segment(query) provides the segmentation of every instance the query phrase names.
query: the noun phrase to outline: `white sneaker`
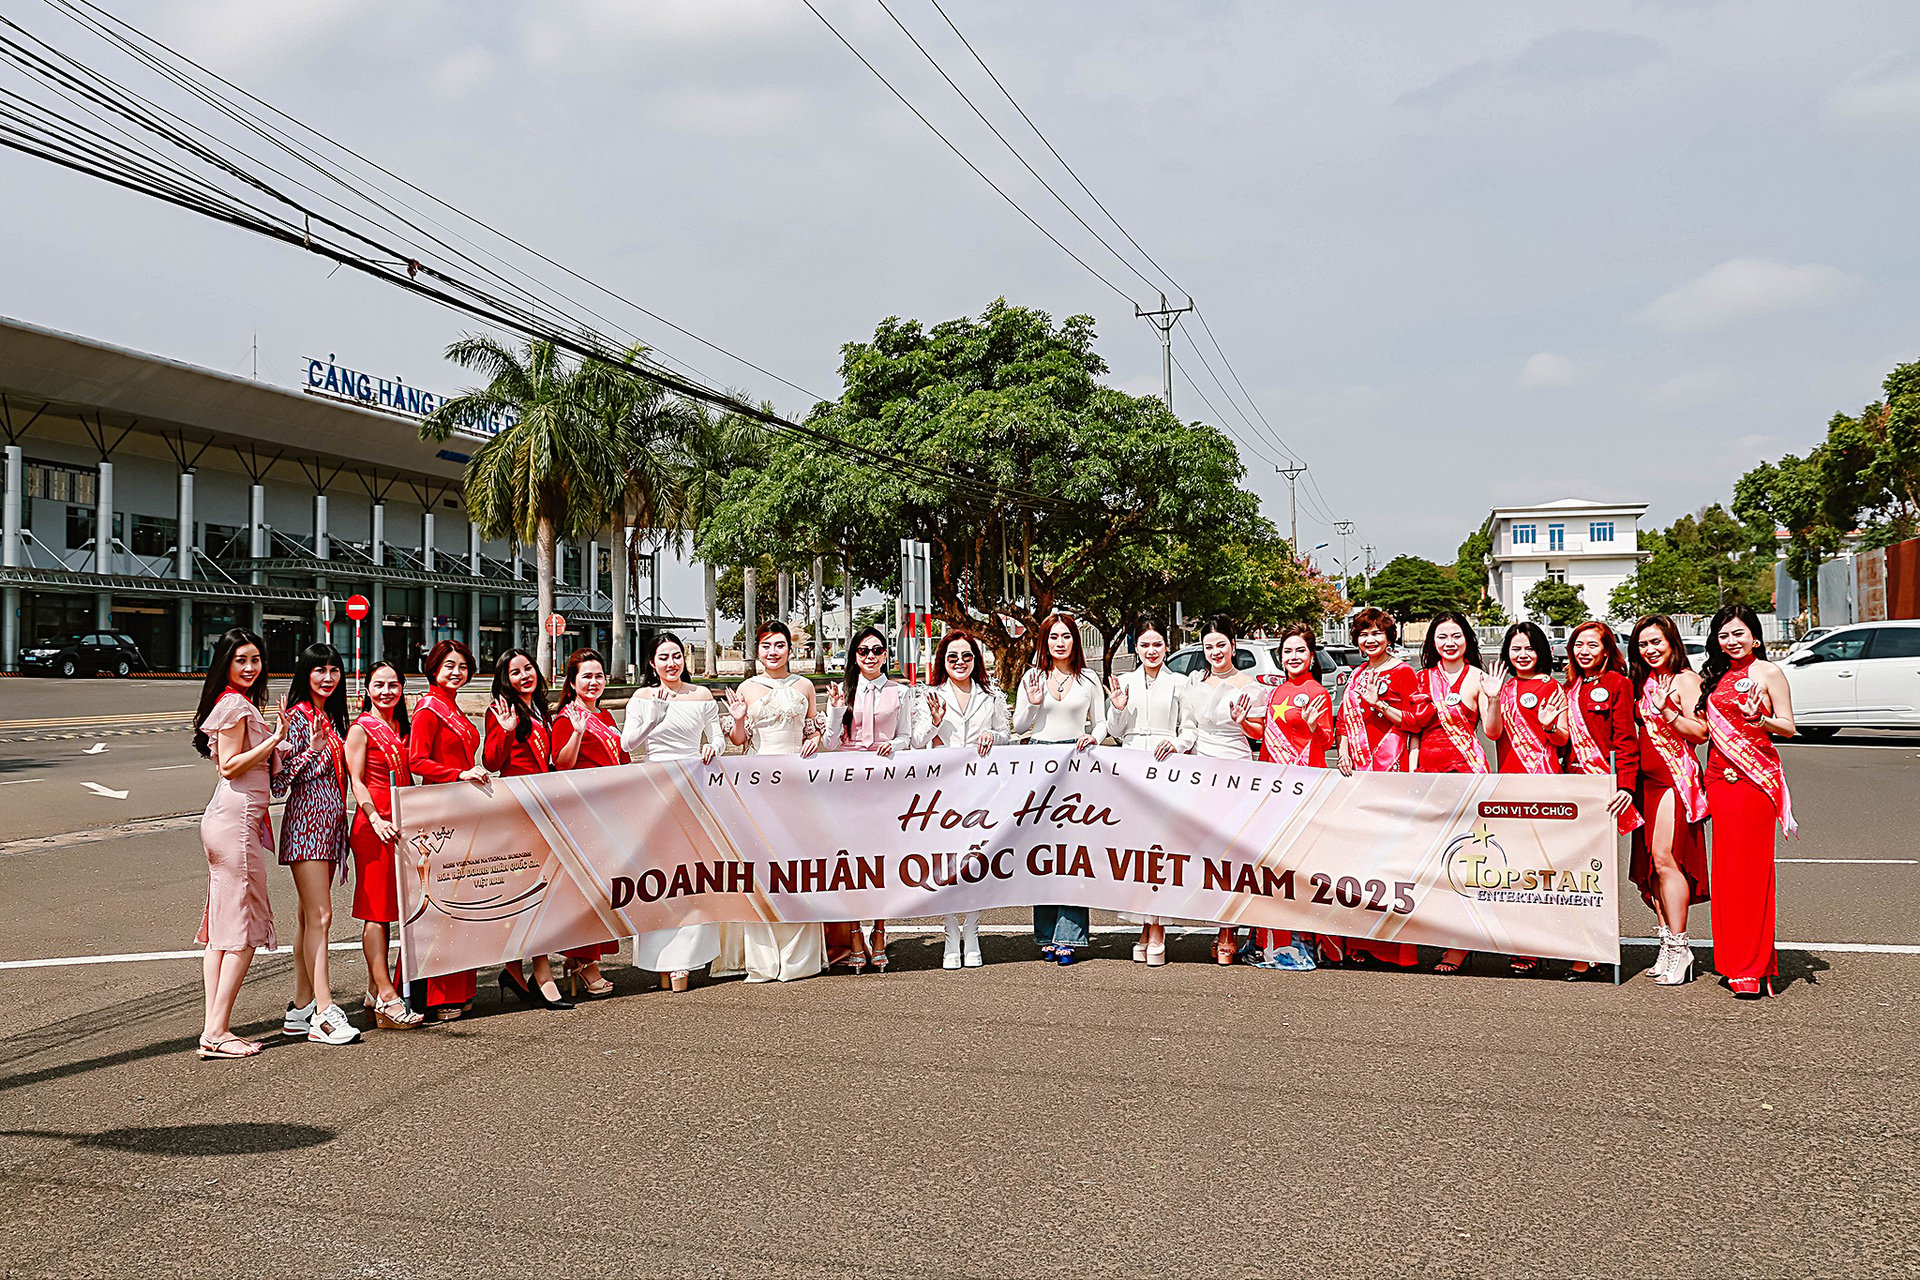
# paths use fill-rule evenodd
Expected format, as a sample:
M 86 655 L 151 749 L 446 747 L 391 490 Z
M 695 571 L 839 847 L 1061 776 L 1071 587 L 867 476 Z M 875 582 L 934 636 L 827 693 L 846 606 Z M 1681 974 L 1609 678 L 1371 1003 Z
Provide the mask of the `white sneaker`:
M 956 970 L 962 968 L 962 952 L 961 939 L 958 932 L 950 929 L 944 936 L 944 946 L 942 968 L 946 970 Z
M 962 930 L 963 958 L 964 967 L 973 968 L 982 967 L 984 963 L 978 931 L 978 921 L 963 922 Z
M 289 1002 L 283 1019 L 282 1034 L 288 1036 L 304 1036 L 309 1034 L 317 1010 L 315 1002 L 310 1002 L 303 1007 L 297 1007 Z
M 310 1042 L 337 1046 L 355 1042 L 361 1037 L 361 1031 L 353 1025 L 338 1004 L 334 1003 L 319 1011 L 312 1019 L 307 1038 Z

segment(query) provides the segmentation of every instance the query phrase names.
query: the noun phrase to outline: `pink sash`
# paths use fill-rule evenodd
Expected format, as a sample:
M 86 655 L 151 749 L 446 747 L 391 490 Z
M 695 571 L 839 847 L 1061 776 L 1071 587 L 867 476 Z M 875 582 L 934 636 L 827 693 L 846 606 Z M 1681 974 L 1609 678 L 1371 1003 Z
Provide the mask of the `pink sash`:
M 370 711 L 361 714 L 355 721 L 388 760 L 392 785 L 411 785 L 412 779 L 405 744 L 394 729 L 376 713 Z
M 602 711 L 587 713 L 583 712 L 578 718 L 578 723 L 585 732 L 592 735 L 605 750 L 610 758 L 617 762 L 621 757 L 623 749 L 619 733 L 615 729 L 608 714 Z M 574 703 L 569 706 L 578 706 L 582 704 Z
M 1734 679 L 1740 672 L 1728 672 L 1707 702 L 1706 714 L 1714 746 L 1772 800 L 1783 834 L 1789 838 L 1798 833 L 1784 773 L 1774 743 L 1764 730 L 1741 717 L 1737 720 L 1727 714 L 1720 702 L 1737 703 L 1741 695 L 1734 685 Z
M 1610 761 L 1602 750 L 1587 721 L 1584 696 L 1586 685 L 1584 678 L 1576 677 L 1567 686 L 1566 696 L 1569 704 L 1567 714 L 1573 771 L 1584 774 L 1601 775 L 1613 772 Z M 1620 833 L 1628 833 L 1644 825 L 1644 817 L 1630 804 L 1618 817 Z
M 901 710 L 901 685 L 890 681 L 870 699 L 864 696 L 864 690 L 855 688 L 852 724 L 848 734 L 851 741 L 843 742 L 843 747 L 873 751 L 883 742 L 894 740 L 896 736 Z
M 1449 695 L 1458 693 L 1458 688 L 1450 683 L 1442 670 L 1436 667 L 1425 672 L 1429 693 L 1435 712 L 1436 720 L 1457 753 L 1466 762 L 1470 773 L 1483 774 L 1490 772 L 1489 763 L 1471 726 L 1478 718 L 1477 710 L 1469 711 L 1462 702 L 1448 703 Z M 1459 680 L 1463 687 L 1468 669 L 1463 667 Z
M 1404 737 L 1398 729 L 1389 728 L 1378 743 L 1369 750 L 1366 745 L 1370 740 L 1362 691 L 1370 681 L 1384 699 L 1389 687 L 1388 674 L 1401 665 L 1397 661 L 1377 670 L 1365 666 L 1353 675 L 1340 707 L 1340 721 L 1343 739 L 1353 745 L 1352 758 L 1354 768 L 1369 771 L 1395 772 L 1404 754 Z
M 1670 687 L 1672 675 L 1650 677 L 1644 684 L 1639 707 L 1639 717 L 1648 741 L 1661 758 L 1674 782 L 1682 813 L 1689 823 L 1700 823 L 1708 818 L 1708 805 L 1702 782 L 1699 761 L 1693 749 L 1665 719 L 1654 698 L 1655 692 Z
M 447 698 L 434 691 L 429 691 L 417 700 L 414 709 L 416 715 L 424 711 L 429 712 L 442 722 L 454 730 L 465 746 L 470 761 L 480 746 L 480 731 Z
M 1525 772 L 1533 775 L 1557 772 L 1554 766 L 1557 754 L 1535 725 L 1524 714 L 1519 702 L 1521 696 L 1519 679 L 1508 679 L 1503 686 L 1500 695 L 1503 729 L 1510 746 L 1520 758 Z M 1549 680 L 1550 691 L 1546 696 L 1550 698 L 1559 688 Z

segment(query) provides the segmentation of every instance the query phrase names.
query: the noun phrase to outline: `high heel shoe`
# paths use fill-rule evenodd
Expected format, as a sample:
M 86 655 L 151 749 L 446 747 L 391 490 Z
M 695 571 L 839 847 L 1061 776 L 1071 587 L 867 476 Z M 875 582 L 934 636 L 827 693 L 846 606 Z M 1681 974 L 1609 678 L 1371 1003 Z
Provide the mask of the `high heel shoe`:
M 1136 963 L 1146 963 L 1148 950 L 1147 944 L 1143 942 L 1136 942 L 1132 949 L 1132 960 Z
M 689 988 L 690 972 L 686 970 L 677 970 L 668 975 L 663 975 L 663 979 L 670 990 L 676 993 L 685 993 Z
M 1690 981 L 1693 975 L 1694 956 L 1689 940 L 1684 933 L 1668 937 L 1669 953 L 1661 970 L 1653 979 L 1657 985 L 1682 985 Z
M 1164 967 L 1167 963 L 1165 942 L 1144 946 L 1144 963 L 1149 967 Z
M 522 1003 L 530 1005 L 536 1003 L 536 997 L 532 989 L 525 981 L 523 976 L 514 975 L 512 970 L 504 968 L 499 972 L 497 981 L 503 1003 L 509 994 Z
M 886 939 L 883 927 L 876 927 L 872 933 L 869 949 L 870 954 L 869 961 L 875 972 L 885 972 L 889 965 L 889 957 L 886 950 Z
M 1770 977 L 1733 979 L 1729 980 L 1729 986 L 1735 999 L 1754 1000 L 1769 997 L 1774 994 Z
M 542 1008 L 550 1010 L 570 1010 L 576 1007 L 574 1003 L 564 997 L 548 997 L 540 986 L 529 984 L 529 991 L 533 1002 Z
M 591 981 L 585 979 L 586 964 L 569 962 L 566 967 L 565 972 L 574 998 L 598 999 L 611 995 L 615 991 L 614 984 L 603 976 Z
M 1237 951 L 1231 938 L 1221 938 L 1216 940 L 1213 948 L 1213 952 L 1216 963 L 1221 966 L 1229 966 L 1234 965 Z

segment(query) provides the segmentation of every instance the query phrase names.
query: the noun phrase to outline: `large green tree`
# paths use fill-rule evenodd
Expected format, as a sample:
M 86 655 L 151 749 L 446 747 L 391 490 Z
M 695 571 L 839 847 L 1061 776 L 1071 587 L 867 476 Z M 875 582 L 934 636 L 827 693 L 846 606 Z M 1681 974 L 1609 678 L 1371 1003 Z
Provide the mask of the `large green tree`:
M 1111 635 L 1138 609 L 1247 599 L 1233 562 L 1261 557 L 1277 535 L 1241 482 L 1243 470 L 1231 441 L 1210 426 L 1180 423 L 1158 398 L 1132 396 L 1100 383 L 1107 368 L 1095 350 L 1093 321 L 1080 315 L 1055 324 L 1047 314 L 997 301 L 981 315 L 931 326 L 890 317 L 868 340 L 843 347 L 841 399 L 818 405 L 805 421 L 811 437 L 776 440 L 760 473 L 735 476 L 699 543 L 702 555 L 738 563 L 823 546 L 840 548 L 857 583 L 894 586 L 901 537 L 931 543 L 934 613 L 944 621 L 974 628 L 997 654 L 1002 679 L 1011 679 L 1041 619 L 1056 608 L 1079 612 Z M 1286 580 L 1299 573 L 1287 556 L 1272 576 Z M 908 458 L 910 466 L 875 465 L 875 454 Z
M 1764 609 L 1771 600 L 1773 555 L 1771 525 L 1754 526 L 1743 522 L 1717 503 L 1696 514 L 1683 515 L 1664 531 L 1642 530 L 1637 547 L 1647 554 L 1634 573 L 1609 595 L 1608 611 L 1616 620 L 1656 613 L 1708 614 L 1726 604 L 1743 603 Z
M 1536 622 L 1560 626 L 1570 626 L 1587 619 L 1591 615 L 1585 602 L 1584 587 L 1550 579 L 1541 579 L 1525 593 L 1522 603 L 1529 616 Z
M 1479 600 L 1485 591 L 1491 564 L 1493 545 L 1493 518 L 1491 513 L 1476 531 L 1463 540 L 1456 552 L 1455 575 L 1469 603 Z
M 1364 603 L 1384 609 L 1400 622 L 1430 619 L 1440 611 L 1465 609 L 1471 602 L 1454 572 L 1431 561 L 1410 554 L 1396 557 L 1375 573 L 1362 594 Z
M 538 611 L 542 620 L 554 609 L 554 552 L 557 539 L 587 536 L 601 528 L 620 488 L 620 474 L 612 442 L 596 418 L 596 406 L 604 387 L 606 366 L 593 361 L 575 362 L 563 357 L 553 343 L 541 340 L 512 349 L 490 336 L 464 336 L 447 349 L 447 358 L 486 377 L 486 385 L 448 398 L 420 424 L 421 438 L 441 442 L 458 426 L 481 430 L 502 414 L 517 418 L 474 450 L 464 480 L 465 507 L 484 538 L 510 538 L 535 547 Z M 549 679 L 553 672 L 553 645 L 543 626 L 539 628 L 538 662 Z

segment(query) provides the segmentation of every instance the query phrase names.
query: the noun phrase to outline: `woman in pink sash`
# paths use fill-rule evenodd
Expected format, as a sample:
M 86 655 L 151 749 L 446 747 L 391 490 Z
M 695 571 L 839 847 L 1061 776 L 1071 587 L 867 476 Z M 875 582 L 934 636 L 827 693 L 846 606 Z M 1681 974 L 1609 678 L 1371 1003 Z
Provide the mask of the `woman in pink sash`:
M 1419 708 L 1424 699 L 1417 673 L 1391 652 L 1398 628 L 1390 615 L 1378 608 L 1363 608 L 1350 622 L 1350 636 L 1367 663 L 1352 675 L 1339 708 L 1340 771 L 1347 776 L 1356 771 L 1407 772 L 1409 763 L 1408 731 L 1419 719 Z M 1401 967 L 1417 964 L 1417 951 L 1413 944 L 1362 939 L 1324 939 L 1322 948 L 1332 962 L 1340 962 L 1344 951 Z
M 1713 856 L 1714 892 L 1711 903 L 1715 965 L 1737 998 L 1756 999 L 1772 994 L 1771 977 L 1778 971 L 1775 950 L 1775 826 L 1788 838 L 1797 831 L 1784 772 L 1773 738 L 1790 738 L 1797 732 L 1788 684 L 1780 668 L 1758 656 L 1762 649 L 1760 621 L 1750 606 L 1733 604 L 1716 613 L 1709 628 L 1701 697 L 1695 709 L 1707 719 L 1710 737 L 1705 784 L 1714 827 Z
M 368 975 L 364 1004 L 373 1011 L 378 1028 L 400 1030 L 416 1028 L 424 1019 L 398 995 L 389 967 L 390 929 L 400 917 L 396 862 L 397 829 L 393 821 L 392 788 L 411 785 L 407 740 L 410 731 L 402 674 L 394 663 L 383 658 L 370 667 L 358 717 L 350 726 L 343 743 L 353 815 L 348 837 L 356 871 L 351 915 L 362 923 L 362 946 Z
M 422 667 L 430 684 L 413 708 L 412 729 L 408 739 L 409 765 L 417 783 L 427 785 L 458 781 L 487 782 L 491 773 L 475 760 L 482 746 L 481 733 L 458 707 L 457 694 L 475 672 L 474 658 L 466 645 L 458 640 L 441 640 L 430 650 Z M 472 1006 L 476 989 L 475 971 L 429 977 L 412 991 L 415 1007 L 441 1021 L 457 1019 Z
M 1434 616 L 1423 644 L 1421 680 L 1425 697 L 1408 728 L 1417 733 L 1415 769 L 1421 772 L 1487 774 L 1491 768 L 1476 733 L 1489 730 L 1495 704 L 1490 684 L 1480 666 L 1481 658 L 1477 637 L 1470 622 L 1459 612 L 1447 611 Z M 1470 952 L 1450 947 L 1436 964 L 1434 972 L 1448 975 L 1459 971 L 1468 963 Z
M 1687 930 L 1689 906 L 1709 900 L 1709 882 L 1706 843 L 1707 799 L 1696 749 L 1709 736 L 1705 718 L 1692 714 L 1700 698 L 1700 680 L 1688 663 L 1681 636 L 1671 618 L 1663 614 L 1640 618 L 1630 635 L 1630 680 L 1637 693 L 1636 719 L 1640 741 L 1637 807 L 1645 823 L 1634 831 L 1628 876 L 1655 912 L 1660 951 L 1651 969 L 1654 983 L 1680 986 L 1691 978 L 1693 957 Z
M 1608 805 L 1622 835 L 1641 828 L 1644 820 L 1634 804 L 1638 781 L 1638 734 L 1634 716 L 1632 692 L 1623 655 L 1611 627 L 1597 620 L 1578 624 L 1569 635 L 1567 679 L 1565 689 L 1568 708 L 1565 724 L 1568 732 L 1567 773 L 1614 776 L 1617 788 Z M 1600 971 L 1586 961 L 1576 961 L 1566 979 L 1576 982 Z
M 828 686 L 829 700 L 822 749 L 829 751 L 861 751 L 887 758 L 912 746 L 911 689 L 887 675 L 891 650 L 885 634 L 871 625 L 855 635 L 843 681 Z M 830 964 L 844 963 L 856 974 L 870 965 L 878 973 L 889 968 L 885 919 L 868 922 L 846 922 L 827 925 Z
M 1553 676 L 1552 652 L 1544 631 L 1534 622 L 1519 622 L 1509 628 L 1503 640 L 1501 659 L 1490 676 L 1494 704 L 1489 735 L 1496 744 L 1498 773 L 1555 774 L 1563 772 L 1559 751 L 1568 742 L 1566 694 Z M 1511 956 L 1509 970 L 1516 975 L 1530 975 L 1538 966 L 1537 956 Z
M 594 649 L 584 648 L 574 651 L 566 660 L 561 690 L 552 725 L 552 762 L 555 770 L 617 766 L 631 762 L 611 713 L 598 706 L 607 684 L 604 660 Z M 613 994 L 614 986 L 599 970 L 599 960 L 617 954 L 620 944 L 609 941 L 566 950 L 567 974 L 574 996 L 597 998 Z
M 1317 648 L 1313 628 L 1296 622 L 1282 630 L 1279 660 L 1285 678 L 1266 698 L 1260 756 L 1261 760 L 1326 769 L 1326 753 L 1336 734 L 1331 696 L 1314 676 Z M 1313 951 L 1315 936 L 1261 927 L 1254 930 L 1255 967 L 1302 972 L 1316 967 Z

